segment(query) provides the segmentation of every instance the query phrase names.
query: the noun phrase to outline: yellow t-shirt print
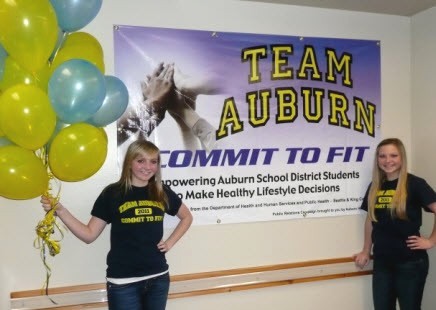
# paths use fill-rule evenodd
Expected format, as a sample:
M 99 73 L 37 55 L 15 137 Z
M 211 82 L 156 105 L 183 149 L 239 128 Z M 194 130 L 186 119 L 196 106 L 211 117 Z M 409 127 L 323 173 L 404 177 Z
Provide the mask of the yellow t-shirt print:
M 128 201 L 118 208 L 120 213 L 121 214 L 128 210 L 134 208 L 134 217 L 129 217 L 121 216 L 121 223 L 126 224 L 132 224 L 148 222 L 163 222 L 163 215 L 153 215 L 153 207 L 164 211 L 164 208 L 162 204 L 154 201 L 144 200 L 139 201 Z
M 395 190 L 379 190 L 377 194 L 377 198 L 375 206 L 375 209 L 382 209 L 391 208 L 392 199 L 395 193 Z

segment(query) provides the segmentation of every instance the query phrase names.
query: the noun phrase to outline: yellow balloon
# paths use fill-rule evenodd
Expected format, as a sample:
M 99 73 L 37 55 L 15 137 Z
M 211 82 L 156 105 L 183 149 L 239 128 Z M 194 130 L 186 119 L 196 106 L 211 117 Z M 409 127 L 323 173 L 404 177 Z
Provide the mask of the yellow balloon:
M 62 46 L 63 47 L 78 46 L 82 46 L 91 48 L 95 48 L 100 54 L 103 58 L 104 52 L 103 54 L 103 49 L 101 45 L 97 39 L 92 35 L 86 32 L 71 32 L 73 33 L 69 33 L 65 40 L 65 41 Z
M 69 60 L 76 59 L 82 59 L 88 61 L 96 66 L 101 72 L 103 75 L 105 72 L 105 67 L 103 57 L 99 55 L 98 51 L 94 48 L 85 49 L 79 46 L 73 46 L 65 48 L 61 48 L 57 54 L 52 62 L 51 67 L 51 73 L 53 73 L 56 68 L 63 63 Z
M 49 150 L 51 146 L 51 144 L 53 140 L 57 135 L 63 128 L 68 127 L 68 124 L 64 123 L 58 119 L 57 119 L 54 131 L 53 131 L 52 135 L 46 145 L 47 149 Z
M 14 145 L 0 147 L 0 195 L 9 199 L 31 199 L 41 195 L 47 190 L 49 179 L 47 170 L 43 163 L 33 152 Z
M 100 44 L 96 38 L 89 34 L 85 32 L 77 32 L 68 34 L 60 49 L 55 55 L 51 65 L 51 73 L 61 64 L 66 61 L 73 59 L 83 59 L 93 63 L 104 75 L 105 71 L 104 58 L 103 50 Z
M 24 68 L 30 71 L 34 71 L 38 70 L 44 66 L 48 60 L 56 44 L 58 29 L 56 13 L 49 1 L 45 0 L 32 1 L 26 0 L 16 0 L 10 1 L 2 0 L 0 3 L 0 42 L 8 53 Z
M 13 58 L 9 56 L 5 59 L 4 73 L 3 77 L 0 81 L 0 90 L 5 90 L 8 88 L 17 84 L 31 84 L 37 86 L 46 92 L 47 91 L 50 72 L 50 69 L 47 63 L 40 69 L 36 72 L 31 72 L 22 68 Z
M 106 145 L 108 142 L 108 137 L 106 132 L 104 128 L 102 127 L 97 127 L 102 133 L 105 139 Z
M 1 127 L 6 137 L 17 145 L 27 149 L 34 150 L 38 149 L 45 145 L 50 138 L 54 130 L 56 123 L 56 114 L 51 105 L 47 94 L 39 88 L 32 85 L 19 84 L 7 89 L 0 97 L 0 121 Z
M 6 146 L 9 145 L 14 145 L 14 143 L 9 140 L 5 137 L 0 137 L 0 147 Z
M 48 157 L 49 166 L 54 176 L 62 181 L 67 181 L 71 182 L 80 181 L 88 178 L 95 174 L 102 166 L 107 156 L 107 138 L 104 133 L 98 128 L 86 123 L 77 123 L 64 128 L 56 135 L 51 144 Z

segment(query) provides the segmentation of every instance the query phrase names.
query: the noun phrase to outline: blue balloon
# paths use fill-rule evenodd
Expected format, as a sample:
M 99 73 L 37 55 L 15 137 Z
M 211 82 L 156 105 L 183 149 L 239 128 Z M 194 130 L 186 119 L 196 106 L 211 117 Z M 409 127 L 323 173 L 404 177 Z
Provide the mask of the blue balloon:
M 107 125 L 117 120 L 125 111 L 127 107 L 129 99 L 129 96 L 127 88 L 123 82 L 118 78 L 113 76 L 105 75 L 106 89 L 106 95 L 102 105 L 98 111 L 89 119 L 86 122 L 97 127 L 102 127 Z
M 88 24 L 95 18 L 99 11 L 102 5 L 102 0 L 50 0 L 51 4 L 55 10 L 58 22 L 59 27 L 64 31 L 68 32 L 72 32 L 78 30 L 82 28 Z
M 2 79 L 4 72 L 5 61 L 8 55 L 8 54 L 1 44 L 0 45 L 0 80 Z
M 48 94 L 51 104 L 55 111 L 59 120 L 65 123 L 70 124 L 82 122 L 88 119 L 98 111 L 102 104 L 106 94 L 105 78 L 99 69 L 91 63 L 82 59 L 72 59 L 61 64 L 57 67 L 50 78 L 48 85 Z

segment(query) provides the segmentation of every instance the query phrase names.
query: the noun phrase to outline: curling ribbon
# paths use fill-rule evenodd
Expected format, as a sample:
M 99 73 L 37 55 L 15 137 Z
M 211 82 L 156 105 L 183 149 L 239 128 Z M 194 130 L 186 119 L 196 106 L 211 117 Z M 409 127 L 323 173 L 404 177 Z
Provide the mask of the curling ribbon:
M 37 225 L 35 229 L 37 236 L 34 242 L 34 248 L 40 249 L 40 253 L 42 261 L 46 270 L 46 279 L 44 283 L 43 290 L 44 288 L 48 297 L 48 292 L 49 282 L 51 275 L 51 269 L 47 262 L 47 248 L 50 255 L 54 256 L 60 253 L 60 242 L 63 238 L 64 234 L 62 229 L 56 221 L 56 211 L 58 199 L 53 199 L 53 208 L 48 211 L 45 216 Z M 56 233 L 56 229 L 60 237 L 57 239 L 52 238 L 52 235 Z
M 56 219 L 56 211 L 59 200 L 59 191 L 56 197 L 54 197 L 49 193 L 50 187 L 50 181 L 55 179 L 53 175 L 49 172 L 49 189 L 44 194 L 44 196 L 49 197 L 51 202 L 52 208 L 48 211 L 46 213 L 43 219 L 39 221 L 35 229 L 36 235 L 37 235 L 34 241 L 34 247 L 40 250 L 40 255 L 46 271 L 46 279 L 43 286 L 43 291 L 45 288 L 46 295 L 48 296 L 49 281 L 51 276 L 51 269 L 47 262 L 47 251 L 52 256 L 59 254 L 61 249 L 60 242 L 64 236 L 63 230 L 57 222 Z M 46 148 L 44 146 L 40 151 L 38 155 L 48 169 Z M 52 237 L 54 235 L 59 236 L 56 239 Z M 51 298 L 49 299 L 56 304 Z
M 51 256 L 54 256 L 60 253 L 60 242 L 63 237 L 63 232 L 61 228 L 56 221 L 56 216 L 55 211 L 56 213 L 58 199 L 54 199 L 54 205 L 46 214 L 44 218 L 40 221 L 36 227 L 36 231 L 37 237 L 35 241 L 36 248 L 43 249 L 47 247 Z M 57 240 L 51 238 L 52 233 L 54 235 L 56 228 L 60 234 L 61 238 Z

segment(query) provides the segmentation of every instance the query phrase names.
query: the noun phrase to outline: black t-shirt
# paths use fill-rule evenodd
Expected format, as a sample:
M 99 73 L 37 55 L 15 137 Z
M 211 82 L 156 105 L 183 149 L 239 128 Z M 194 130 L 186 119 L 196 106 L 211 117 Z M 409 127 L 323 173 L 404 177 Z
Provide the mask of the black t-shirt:
M 436 195 L 433 189 L 429 186 L 425 180 L 408 173 L 407 184 L 407 198 L 406 207 L 407 219 L 403 220 L 391 216 L 390 207 L 390 203 L 395 192 L 398 180 L 386 181 L 382 184 L 381 189 L 378 194 L 375 206 L 375 215 L 378 222 L 372 222 L 373 231 L 372 229 L 373 253 L 375 258 L 380 258 L 398 261 L 411 260 L 417 259 L 426 255 L 426 250 L 412 250 L 407 247 L 406 241 L 409 236 L 415 235 L 420 236 L 420 227 L 422 223 L 422 208 L 429 213 L 428 205 L 436 201 Z M 368 211 L 368 200 L 369 186 L 360 209 Z
M 111 242 L 111 247 L 107 257 L 107 277 L 118 278 L 138 277 L 152 275 L 166 271 L 168 267 L 164 253 L 160 252 L 157 245 L 163 236 L 163 221 L 165 213 L 176 215 L 182 203 L 181 199 L 168 187 L 164 186 L 169 202 L 166 210 L 163 205 L 149 199 L 148 187 L 134 187 L 126 195 L 117 185 L 110 185 L 101 193 L 95 202 L 91 214 L 111 224 L 110 238 Z

